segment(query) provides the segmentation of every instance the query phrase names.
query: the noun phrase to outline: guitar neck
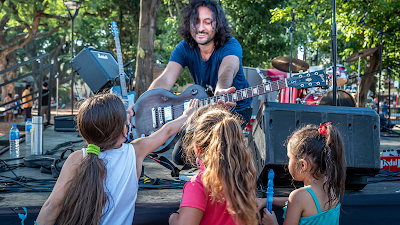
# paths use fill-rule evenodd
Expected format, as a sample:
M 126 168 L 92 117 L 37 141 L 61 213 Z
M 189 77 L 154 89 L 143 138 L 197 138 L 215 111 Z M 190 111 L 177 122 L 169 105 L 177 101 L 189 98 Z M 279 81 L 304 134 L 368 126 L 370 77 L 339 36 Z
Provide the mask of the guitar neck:
M 117 55 L 118 64 L 120 81 L 121 89 L 121 93 L 122 97 L 127 97 L 127 91 L 125 79 L 125 73 L 123 68 L 122 55 L 121 50 L 119 37 L 117 36 L 114 38 L 115 40 Z
M 217 103 L 219 99 L 223 100 L 225 102 L 235 102 L 254 97 L 275 91 L 288 87 L 288 84 L 287 79 L 282 79 L 280 80 L 279 80 L 268 83 L 242 89 L 232 93 L 228 93 L 221 95 L 211 97 L 202 99 L 199 100 L 199 104 L 200 106 L 210 104 Z

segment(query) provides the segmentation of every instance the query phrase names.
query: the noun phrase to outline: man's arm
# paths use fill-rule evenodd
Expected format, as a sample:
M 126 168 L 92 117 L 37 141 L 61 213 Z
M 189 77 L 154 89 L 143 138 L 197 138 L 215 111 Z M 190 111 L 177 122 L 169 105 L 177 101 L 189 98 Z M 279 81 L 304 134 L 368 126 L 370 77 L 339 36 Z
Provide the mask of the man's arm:
M 230 88 L 232 86 L 233 80 L 237 73 L 239 69 L 240 63 L 239 58 L 235 55 L 229 55 L 224 58 L 221 63 L 218 73 L 218 81 L 216 87 L 216 93 L 221 90 Z
M 218 80 L 215 91 L 215 95 L 221 95 L 227 93 L 232 93 L 237 90 L 236 89 L 235 87 L 231 87 L 233 83 L 233 80 L 237 73 L 239 69 L 240 63 L 239 58 L 235 55 L 228 55 L 222 60 L 218 73 Z M 217 102 L 220 104 L 224 107 L 233 107 L 237 106 L 235 102 L 223 102 L 221 99 Z
M 160 88 L 168 90 L 168 91 L 172 89 L 175 83 L 183 71 L 183 70 L 182 66 L 178 63 L 173 61 L 170 61 L 167 65 L 166 69 L 163 72 L 158 78 L 153 81 L 149 88 L 149 89 Z
M 170 61 L 167 65 L 166 69 L 163 72 L 160 76 L 151 83 L 148 90 L 158 88 L 166 89 L 166 90 L 170 91 L 173 87 L 175 83 L 183 71 L 183 70 L 182 66 L 178 63 L 173 61 Z M 134 110 L 133 112 L 134 105 L 129 105 L 128 110 L 127 108 L 128 116 L 128 121 L 131 121 L 132 116 L 134 116 Z

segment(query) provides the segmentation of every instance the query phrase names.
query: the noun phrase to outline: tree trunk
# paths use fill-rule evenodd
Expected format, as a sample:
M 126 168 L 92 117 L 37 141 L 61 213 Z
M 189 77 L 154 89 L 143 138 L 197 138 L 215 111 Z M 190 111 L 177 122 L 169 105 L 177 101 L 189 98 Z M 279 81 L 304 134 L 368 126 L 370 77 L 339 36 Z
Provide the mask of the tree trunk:
M 377 51 L 376 51 L 371 55 L 367 57 L 367 65 L 364 71 L 364 73 L 369 75 L 366 75 L 361 77 L 360 88 L 360 102 L 359 107 L 365 107 L 365 103 L 366 105 L 368 91 L 369 91 L 374 79 L 374 75 L 378 72 L 372 72 L 379 69 L 379 58 L 380 46 L 379 46 Z
M 136 76 L 135 80 L 136 82 L 135 89 L 136 95 L 136 99 L 148 89 L 153 80 L 153 68 L 154 58 L 153 54 L 154 50 L 154 39 L 157 19 L 157 15 L 161 0 L 141 0 L 140 3 L 139 35 L 137 59 L 136 62 L 136 70 L 135 74 Z

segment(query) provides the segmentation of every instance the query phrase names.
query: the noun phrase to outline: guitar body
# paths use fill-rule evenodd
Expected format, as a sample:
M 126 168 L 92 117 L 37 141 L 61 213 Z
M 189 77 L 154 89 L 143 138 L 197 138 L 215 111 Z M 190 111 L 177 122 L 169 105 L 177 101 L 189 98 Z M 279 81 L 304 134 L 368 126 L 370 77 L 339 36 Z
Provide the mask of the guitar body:
M 147 136 L 156 131 L 160 129 L 166 122 L 160 120 L 158 112 L 159 107 L 164 108 L 168 106 L 173 106 L 173 119 L 177 118 L 183 114 L 184 109 L 183 105 L 185 101 L 196 98 L 198 99 L 207 98 L 207 95 L 203 87 L 196 85 L 192 85 L 179 95 L 176 95 L 164 89 L 153 89 L 143 93 L 137 101 L 134 107 L 135 115 L 134 120 L 135 118 L 136 132 L 137 136 L 140 137 L 144 135 Z M 156 110 L 156 119 L 154 122 L 154 116 L 153 118 L 152 111 Z M 152 126 L 155 122 L 155 126 Z

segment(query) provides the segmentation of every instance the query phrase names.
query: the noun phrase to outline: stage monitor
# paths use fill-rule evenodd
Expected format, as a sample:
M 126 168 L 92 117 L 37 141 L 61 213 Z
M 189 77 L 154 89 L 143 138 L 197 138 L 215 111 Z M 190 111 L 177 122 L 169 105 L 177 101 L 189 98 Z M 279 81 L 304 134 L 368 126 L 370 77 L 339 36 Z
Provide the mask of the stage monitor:
M 95 93 L 104 89 L 112 87 L 114 84 L 117 77 L 118 79 L 119 72 L 117 59 L 114 56 L 110 51 L 99 50 L 91 48 L 85 48 L 75 56 L 71 61 L 72 65 L 75 70 L 89 86 L 91 90 Z

